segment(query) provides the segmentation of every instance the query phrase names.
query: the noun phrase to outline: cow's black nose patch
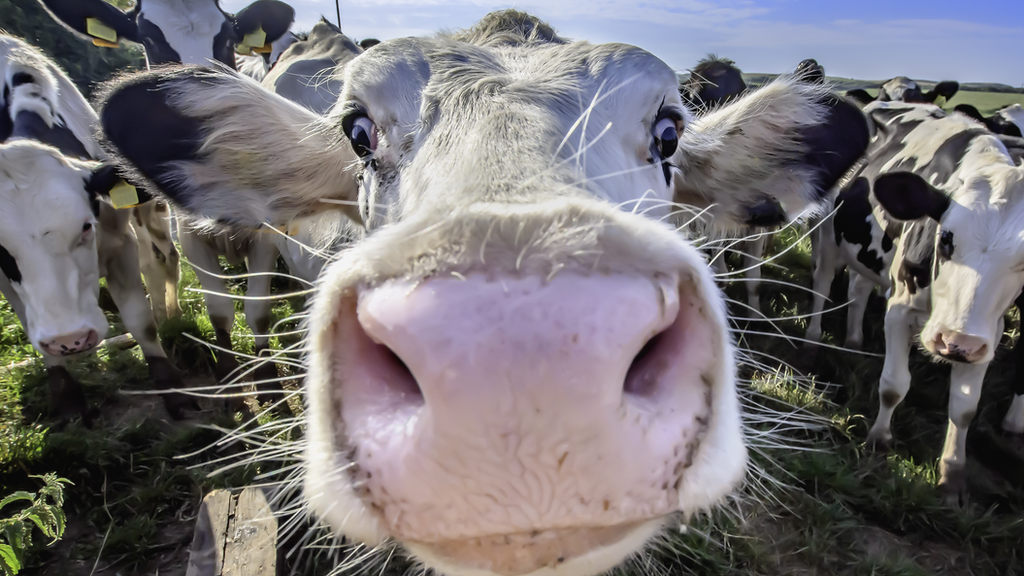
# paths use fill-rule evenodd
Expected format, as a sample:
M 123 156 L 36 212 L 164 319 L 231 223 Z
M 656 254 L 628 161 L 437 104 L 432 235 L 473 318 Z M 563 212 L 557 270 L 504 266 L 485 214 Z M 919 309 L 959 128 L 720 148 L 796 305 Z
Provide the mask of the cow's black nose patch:
M 747 215 L 746 224 L 752 226 L 772 226 L 782 224 L 786 222 L 786 215 L 785 211 L 779 202 L 774 199 L 766 199 L 746 209 Z

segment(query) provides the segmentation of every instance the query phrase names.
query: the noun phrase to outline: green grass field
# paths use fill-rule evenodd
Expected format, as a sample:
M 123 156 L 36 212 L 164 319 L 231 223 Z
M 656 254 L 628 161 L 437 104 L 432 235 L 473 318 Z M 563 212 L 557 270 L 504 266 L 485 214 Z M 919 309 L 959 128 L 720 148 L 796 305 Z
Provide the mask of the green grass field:
M 945 432 L 948 370 L 916 354 L 912 360 L 914 386 L 894 419 L 895 444 L 887 456 L 866 451 L 862 442 L 877 408 L 877 385 L 883 349 L 882 302 L 876 296 L 869 309 L 865 354 L 799 345 L 807 319 L 792 319 L 810 310 L 809 244 L 790 229 L 774 237 L 774 254 L 796 245 L 766 267 L 761 303 L 777 322 L 746 322 L 744 309 L 734 305 L 735 321 L 750 328 L 739 344 L 757 361 L 773 367 L 784 362 L 811 376 L 795 378 L 789 372 L 744 365 L 740 375 L 753 430 L 761 432 L 753 457 L 760 471 L 737 499 L 710 517 L 701 517 L 622 569 L 621 574 L 787 575 L 792 574 L 891 575 L 962 574 L 999 575 L 1024 573 L 1024 444 L 997 431 L 1009 398 L 1013 368 L 1002 352 L 992 366 L 970 438 L 970 500 L 964 508 L 947 505 L 937 487 L 936 462 Z M 85 383 L 87 396 L 102 414 L 90 430 L 76 423 L 59 430 L 47 416 L 46 373 L 7 303 L 0 299 L 0 495 L 39 486 L 31 476 L 53 471 L 74 483 L 66 488 L 68 534 L 52 548 L 39 538 L 29 554 L 30 575 L 183 575 L 200 500 L 211 488 L 243 486 L 281 463 L 242 467 L 210 478 L 203 463 L 244 451 L 238 445 L 202 451 L 224 436 L 207 425 L 168 422 L 157 397 L 122 393 L 147 389 L 147 372 L 137 349 L 101 351 L 75 361 L 73 371 Z M 186 335 L 212 342 L 213 336 L 193 274 L 183 265 L 182 299 L 185 316 L 160 328 L 169 355 L 195 385 L 212 384 L 212 353 Z M 217 401 L 204 399 L 201 423 L 230 429 L 242 419 L 223 414 Z M 1012 95 L 965 92 L 951 103 L 971 102 L 984 111 L 1000 107 Z M 825 318 L 826 343 L 841 346 L 845 322 L 844 314 L 832 313 Z M 251 353 L 253 345 L 238 302 L 234 341 L 237 350 Z M 285 320 L 303 309 L 301 300 L 293 297 L 274 307 L 275 318 Z M 1014 312 L 1008 321 L 1005 348 L 1017 339 L 1019 320 Z M 768 435 L 779 419 L 804 423 L 795 430 Z M 727 286 L 729 297 L 744 301 L 743 283 Z M 833 290 L 834 301 L 844 301 L 845 282 L 839 277 Z M 295 335 L 274 340 L 278 349 L 297 343 Z M 326 574 L 324 566 L 303 566 L 303 574 Z M 109 313 L 114 335 L 122 329 L 114 312 Z M 402 574 L 408 566 L 399 562 L 385 573 Z M 277 328 L 282 332 L 296 329 L 294 319 Z M 244 280 L 232 283 L 236 294 L 243 294 Z M 278 294 L 288 290 L 286 282 L 274 281 Z

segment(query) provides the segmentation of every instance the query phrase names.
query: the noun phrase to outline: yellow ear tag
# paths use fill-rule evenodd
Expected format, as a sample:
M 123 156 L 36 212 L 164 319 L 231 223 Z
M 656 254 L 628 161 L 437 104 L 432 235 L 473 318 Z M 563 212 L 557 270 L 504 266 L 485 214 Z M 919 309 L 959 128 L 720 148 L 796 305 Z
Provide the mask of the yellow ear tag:
M 122 181 L 111 189 L 109 193 L 110 200 L 115 208 L 119 209 L 132 207 L 139 204 L 138 194 L 136 188 L 132 185 L 122 180 Z
M 273 43 L 267 43 L 262 46 L 258 46 L 253 48 L 253 52 L 260 53 L 271 53 L 273 49 Z
M 119 44 L 111 42 L 101 39 L 97 38 L 93 38 L 92 43 L 97 46 L 111 48 L 118 48 Z
M 242 44 L 238 44 L 235 48 L 235 53 L 241 55 L 248 56 L 253 54 L 252 47 Z
M 116 31 L 99 20 L 91 17 L 86 19 L 86 28 L 87 34 L 95 38 L 108 41 L 116 46 L 118 39 Z
M 262 47 L 266 42 L 266 34 L 261 26 L 255 31 L 245 35 L 241 43 L 250 47 Z

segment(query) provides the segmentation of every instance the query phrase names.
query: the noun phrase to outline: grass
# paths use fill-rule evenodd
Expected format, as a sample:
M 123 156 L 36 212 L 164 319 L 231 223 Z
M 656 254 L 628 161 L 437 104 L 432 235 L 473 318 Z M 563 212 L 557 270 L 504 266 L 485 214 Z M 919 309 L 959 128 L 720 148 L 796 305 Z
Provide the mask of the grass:
M 987 116 L 1004 107 L 1013 104 L 1019 104 L 1024 105 L 1024 93 L 1018 93 L 1016 94 L 1008 93 L 960 91 L 944 106 L 948 109 L 951 109 L 957 105 L 962 104 L 973 104 L 983 115 Z
M 893 452 L 884 456 L 864 450 L 863 439 L 877 408 L 877 383 L 882 358 L 826 349 L 805 348 L 783 337 L 744 335 L 741 346 L 786 362 L 816 377 L 799 378 L 784 370 L 770 373 L 750 367 L 741 368 L 743 394 L 751 414 L 801 414 L 808 426 L 760 444 L 752 457 L 762 471 L 731 504 L 692 523 L 618 570 L 623 575 L 687 573 L 725 575 L 836 574 L 845 575 L 1024 574 L 1024 498 L 1021 447 L 995 432 L 1008 398 L 1013 369 L 1000 357 L 990 370 L 971 440 L 971 502 L 963 509 L 947 505 L 937 487 L 936 460 L 945 434 L 948 370 L 916 354 L 911 362 L 915 385 L 894 418 Z M 182 574 L 201 497 L 215 487 L 244 486 L 272 465 L 243 467 L 212 478 L 194 467 L 224 452 L 190 455 L 222 437 L 215 430 L 165 421 L 159 401 L 147 396 L 123 396 L 119 391 L 146 388 L 146 368 L 137 350 L 103 350 L 73 363 L 89 398 L 104 414 L 91 430 L 76 425 L 54 430 L 46 416 L 45 370 L 23 335 L 7 303 L 0 301 L 0 404 L 0 492 L 38 489 L 30 475 L 53 472 L 74 482 L 67 489 L 68 534 L 55 548 L 31 550 L 28 560 L 34 574 L 87 575 L 98 561 L 97 574 Z M 192 272 L 184 266 L 181 296 L 184 316 L 161 327 L 161 335 L 170 356 L 194 381 L 210 381 L 213 354 L 187 336 L 213 340 L 213 334 Z M 775 235 L 772 254 L 793 247 L 764 269 L 764 278 L 810 287 L 810 244 L 789 228 Z M 810 294 L 794 287 L 764 283 L 761 302 L 785 335 L 801 336 L 807 321 L 786 319 L 809 310 Z M 882 353 L 881 302 L 876 298 L 869 308 L 865 339 L 869 353 Z M 845 322 L 840 312 L 824 318 L 825 341 L 840 346 Z M 253 345 L 238 302 L 234 341 L 237 350 L 250 353 Z M 275 319 L 287 318 L 302 307 L 297 301 L 283 301 L 274 308 Z M 207 415 L 214 423 L 230 428 L 240 417 L 220 416 L 212 408 Z M 738 281 L 725 289 L 731 299 L 745 302 L 744 285 Z M 833 288 L 833 298 L 842 302 L 845 288 L 841 277 Z M 1011 317 L 1006 344 L 1017 334 L 1018 318 Z M 383 573 L 402 574 L 408 566 L 400 561 Z M 293 345 L 294 337 L 274 340 L 274 347 Z M 749 326 L 764 333 L 774 330 L 760 322 Z M 233 282 L 232 291 L 241 294 L 243 282 Z M 302 573 L 324 574 L 322 565 Z M 750 315 L 734 305 L 737 316 Z M 288 286 L 274 282 L 279 293 Z

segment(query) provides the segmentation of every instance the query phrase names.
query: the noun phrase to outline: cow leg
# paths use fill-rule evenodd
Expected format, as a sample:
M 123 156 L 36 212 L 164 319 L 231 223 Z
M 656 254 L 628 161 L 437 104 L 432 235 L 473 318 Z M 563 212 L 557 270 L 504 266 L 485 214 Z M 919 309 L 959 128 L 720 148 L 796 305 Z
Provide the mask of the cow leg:
M 184 253 L 189 262 L 194 264 L 194 270 L 198 280 L 205 291 L 204 298 L 208 313 L 215 332 L 216 343 L 219 349 L 215 350 L 216 363 L 215 376 L 219 383 L 226 384 L 232 376 L 237 377 L 236 371 L 239 363 L 232 352 L 231 333 L 234 322 L 234 304 L 228 295 L 229 291 L 223 279 L 213 274 L 220 274 L 221 268 L 216 251 L 203 241 L 202 237 L 187 224 L 179 225 L 179 239 Z
M 966 440 L 968 428 L 975 416 L 988 363 L 980 364 L 970 364 L 956 363 L 952 366 L 950 383 L 949 420 L 945 442 L 939 468 L 940 472 L 940 486 L 952 494 L 963 494 L 966 490 L 965 468 L 966 464 Z
M 173 241 L 171 227 L 173 219 L 168 205 L 164 200 L 153 201 L 152 214 L 146 222 L 153 243 L 154 253 L 158 250 L 164 258 L 158 260 L 162 263 L 164 286 L 166 318 L 173 318 L 180 315 L 180 308 L 178 298 L 178 288 L 180 280 L 180 256 L 178 250 Z
M 826 221 L 819 226 L 811 235 L 812 249 L 814 256 L 812 308 L 805 339 L 812 341 L 820 341 L 822 336 L 821 324 L 825 302 L 830 293 L 832 283 L 835 277 L 839 253 L 832 230 L 832 220 L 830 216 Z
M 261 274 L 248 276 L 247 283 L 245 310 L 246 320 L 255 337 L 254 347 L 256 356 L 260 357 L 254 370 L 253 377 L 258 394 L 257 398 L 261 404 L 280 400 L 280 396 L 273 393 L 282 390 L 280 383 L 276 381 L 277 375 L 277 366 L 270 358 L 269 337 L 272 301 L 266 297 L 270 295 L 271 276 L 267 272 L 273 272 L 279 252 L 272 239 L 265 236 L 251 242 L 247 258 L 247 266 L 249 274 Z
M 134 217 L 132 223 L 139 240 L 140 252 L 140 261 L 152 302 L 154 313 L 159 324 L 168 318 L 180 315 L 177 293 L 180 276 L 180 257 L 171 235 L 171 218 L 166 202 L 154 200 L 133 209 Z
M 139 344 L 148 365 L 150 376 L 157 389 L 184 389 L 181 373 L 169 362 L 159 341 L 156 323 L 142 283 L 139 265 L 139 247 L 135 237 L 125 228 L 126 232 L 119 250 L 113 251 L 106 262 L 106 276 L 108 288 L 126 327 Z M 194 398 L 179 392 L 162 394 L 167 411 L 172 418 L 179 419 L 184 416 L 184 410 L 198 408 Z
M 1002 423 L 1002 428 L 1005 432 L 1017 435 L 1024 434 L 1024 337 L 1018 336 L 1018 340 L 1014 347 L 1012 352 L 1015 368 L 1013 389 L 1014 397 Z M 1024 315 L 1024 292 L 1014 301 L 1019 311 Z
M 146 227 L 141 207 L 135 207 L 133 211 L 132 226 L 138 239 L 140 268 L 145 279 L 145 283 L 152 305 L 153 314 L 158 323 L 162 323 L 167 317 L 164 270 L 161 260 L 163 255 L 152 241 L 149 231 Z
M 879 384 L 879 413 L 868 434 L 867 441 L 869 446 L 885 449 L 892 438 L 891 429 L 891 419 L 894 411 L 909 390 L 911 379 L 909 367 L 909 357 L 911 346 L 911 328 L 908 308 L 903 304 L 889 305 L 885 317 L 885 333 L 886 349 L 882 373 Z
M 845 346 L 850 349 L 858 350 L 862 348 L 864 337 L 863 331 L 864 319 L 871 292 L 876 284 L 869 279 L 850 268 L 849 274 L 848 299 L 850 303 L 847 313 L 847 322 Z
M 765 248 L 767 236 L 763 230 L 758 230 L 758 237 L 752 240 L 744 241 L 742 262 L 745 272 L 748 306 L 760 317 L 761 311 L 759 293 L 761 273 L 762 257 Z

